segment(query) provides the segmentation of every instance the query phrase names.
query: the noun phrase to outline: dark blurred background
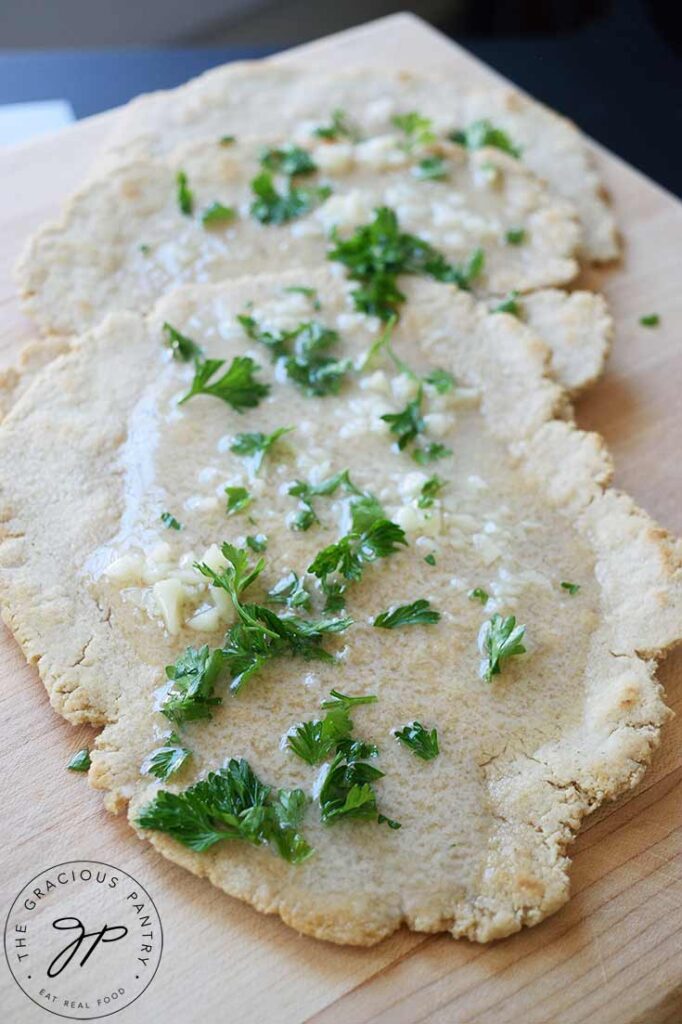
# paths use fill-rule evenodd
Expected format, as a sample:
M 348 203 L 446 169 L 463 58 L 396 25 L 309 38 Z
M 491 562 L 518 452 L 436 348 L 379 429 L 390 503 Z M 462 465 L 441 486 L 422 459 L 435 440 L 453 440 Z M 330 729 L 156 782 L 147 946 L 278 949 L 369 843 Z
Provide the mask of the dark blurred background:
M 260 56 L 406 8 L 383 0 L 207 0 L 5 0 L 0 6 L 0 105 L 60 99 L 80 118 L 120 104 L 142 91 L 173 86 L 210 67 L 229 60 Z M 679 4 L 672 0 L 425 0 L 409 5 L 411 9 L 535 96 L 576 120 L 584 130 L 672 191 L 682 191 L 679 154 L 682 131 L 682 84 Z

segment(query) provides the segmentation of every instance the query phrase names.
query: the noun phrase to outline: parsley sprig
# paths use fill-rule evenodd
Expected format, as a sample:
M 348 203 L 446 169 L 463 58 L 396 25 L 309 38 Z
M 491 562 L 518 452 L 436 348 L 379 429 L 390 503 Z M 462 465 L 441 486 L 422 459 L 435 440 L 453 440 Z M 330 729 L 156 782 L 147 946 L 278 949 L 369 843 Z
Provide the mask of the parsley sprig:
M 236 210 L 232 207 L 227 206 L 216 200 L 202 212 L 201 217 L 202 225 L 206 228 L 210 228 L 219 225 L 224 225 L 233 221 L 236 216 Z
M 250 208 L 252 216 L 263 224 L 280 225 L 297 218 L 309 212 L 331 195 L 329 186 L 296 186 L 289 182 L 284 192 L 278 192 L 271 173 L 263 171 L 251 181 L 251 189 L 255 196 Z
M 502 663 L 511 657 L 525 653 L 526 649 L 522 643 L 525 632 L 525 626 L 517 625 L 515 616 L 503 617 L 495 613 L 490 620 L 484 623 L 479 634 L 479 648 L 484 657 L 481 663 L 481 677 L 490 683 L 493 675 L 500 674 Z
M 440 492 L 447 484 L 435 474 L 425 482 L 421 489 L 417 504 L 420 509 L 424 509 L 432 507 Z
M 163 715 L 176 725 L 182 725 L 189 721 L 210 719 L 215 706 L 221 703 L 221 699 L 213 693 L 225 660 L 220 649 L 212 651 L 204 644 L 200 649 L 188 647 L 174 664 L 166 667 L 166 675 L 170 683 L 159 709 Z
M 176 517 L 171 513 L 167 511 L 161 513 L 160 518 L 166 528 L 173 529 L 177 531 L 182 530 L 182 525 Z
M 317 172 L 317 167 L 309 152 L 299 147 L 290 145 L 280 148 L 265 149 L 260 156 L 262 171 L 251 180 L 251 187 L 254 197 L 251 207 L 251 215 L 263 224 L 277 225 L 285 223 L 307 213 L 331 194 L 329 186 L 301 186 L 293 180 Z M 278 191 L 273 174 L 283 175 L 285 179 L 284 191 Z
M 77 772 L 87 772 L 91 765 L 91 760 L 89 748 L 83 748 L 73 755 L 66 766 L 69 770 Z
M 347 581 L 356 581 L 360 579 L 366 566 L 379 558 L 387 557 L 399 550 L 398 545 L 408 545 L 403 529 L 395 523 L 387 519 L 379 502 L 370 494 L 354 500 L 350 506 L 351 530 L 337 541 L 319 552 L 307 570 L 319 578 L 324 589 L 331 583 L 330 578 L 337 574 Z M 336 600 L 342 600 L 343 592 L 334 591 Z
M 219 398 L 241 413 L 246 409 L 256 407 L 269 392 L 269 385 L 256 380 L 255 375 L 260 368 L 249 356 L 235 356 L 228 370 L 219 377 L 214 377 L 225 364 L 225 360 L 215 359 L 195 360 L 195 374 L 189 392 L 178 401 L 180 405 L 197 395 L 209 395 Z
M 423 388 L 420 384 L 415 398 L 408 402 L 402 410 L 396 413 L 386 413 L 379 418 L 388 424 L 390 432 L 396 437 L 398 450 L 402 451 L 420 435 L 424 433 L 426 426 L 425 420 L 422 414 L 423 396 Z M 421 465 L 452 455 L 452 450 L 437 442 L 428 442 L 422 446 L 415 446 L 412 451 L 412 458 Z
M 310 153 L 306 150 L 290 143 L 280 148 L 267 148 L 262 151 L 260 159 L 261 166 L 270 172 L 282 174 L 291 177 L 315 173 L 318 169 Z
M 352 360 L 341 360 L 329 355 L 329 350 L 340 341 L 338 333 L 316 320 L 301 323 L 295 329 L 269 331 L 261 327 L 253 317 L 240 314 L 237 319 L 244 329 L 248 337 L 264 345 L 270 351 L 273 361 L 282 361 L 286 374 L 306 395 L 320 397 L 338 393 L 345 376 L 352 368 Z
M 281 437 L 293 431 L 294 427 L 281 427 L 267 435 L 261 432 L 238 433 L 230 446 L 230 451 L 245 458 L 252 474 L 258 473 L 266 456 Z
M 415 111 L 403 114 L 395 115 L 391 118 L 392 125 L 401 131 L 404 136 L 401 146 L 409 153 L 416 147 L 430 144 L 436 140 L 436 136 L 431 119 L 424 116 Z
M 350 738 L 353 730 L 353 724 L 346 710 L 342 708 L 331 709 L 323 718 L 299 723 L 288 733 L 287 746 L 292 752 L 310 765 L 320 764 L 328 757 L 340 741 Z
M 168 322 L 164 322 L 162 329 L 165 339 L 166 345 L 170 348 L 172 355 L 175 360 L 180 362 L 201 361 L 203 358 L 203 349 L 191 339 L 180 332 Z
M 194 196 L 189 186 L 187 173 L 180 169 L 176 175 L 177 197 L 178 206 L 182 214 L 186 216 L 191 216 L 194 208 Z
M 392 629 L 410 625 L 434 624 L 441 620 L 440 612 L 431 608 L 429 600 L 419 599 L 410 604 L 398 606 L 391 611 L 382 612 L 375 619 L 373 625 L 378 628 Z
M 412 170 L 414 177 L 419 181 L 442 180 L 448 178 L 448 166 L 444 158 L 436 155 L 422 158 Z
M 335 141 L 341 138 L 346 138 L 352 141 L 358 141 L 359 137 L 358 131 L 349 121 L 345 112 L 341 109 L 335 109 L 332 113 L 330 123 L 316 127 L 313 134 L 317 137 L 330 141 Z
M 250 492 L 244 486 L 231 486 L 229 485 L 225 487 L 225 492 L 227 499 L 226 511 L 228 516 L 236 515 L 242 512 L 251 505 L 253 498 Z
M 475 121 L 465 129 L 452 131 L 449 136 L 451 140 L 471 150 L 487 147 L 497 148 L 516 158 L 521 157 L 521 149 L 512 142 L 508 134 L 501 129 L 496 127 L 487 119 Z
M 360 284 L 352 293 L 355 307 L 360 311 L 387 321 L 396 316 L 405 297 L 398 287 L 396 278 L 401 274 L 418 274 L 428 276 L 445 283 L 453 283 L 462 288 L 468 288 L 483 269 L 484 255 L 481 249 L 476 250 L 462 268 L 448 263 L 442 254 L 427 242 L 413 235 L 401 231 L 396 213 L 388 207 L 381 207 L 375 210 L 374 220 L 369 224 L 359 226 L 349 238 L 342 240 L 335 231 L 332 236 L 333 246 L 327 254 L 328 259 L 343 263 L 346 267 L 350 278 Z
M 309 610 L 312 604 L 311 597 L 303 582 L 296 572 L 292 571 L 281 578 L 268 592 L 268 598 L 271 603 L 283 605 L 290 609 L 302 608 Z
M 147 774 L 151 774 L 164 781 L 176 773 L 185 765 L 192 755 L 190 750 L 184 746 L 182 738 L 173 730 L 167 737 L 164 744 L 153 751 L 144 761 L 142 771 Z
M 306 531 L 315 523 L 320 521 L 314 506 L 314 498 L 321 496 L 329 497 L 333 495 L 341 488 L 344 492 L 358 496 L 362 496 L 365 493 L 355 486 L 350 478 L 349 471 L 345 469 L 315 484 L 305 481 L 297 480 L 289 487 L 288 494 L 298 498 L 302 507 L 293 520 L 293 528 L 298 531 Z
M 268 844 L 284 859 L 297 865 L 314 852 L 299 830 L 308 798 L 301 790 L 279 790 L 275 793 L 257 777 L 246 760 L 231 759 L 219 772 L 209 772 L 206 778 L 178 794 L 162 790 L 140 812 L 136 822 L 140 828 L 163 832 L 194 851 L 203 852 L 218 842 L 240 840 L 257 846 Z
M 384 822 L 394 829 L 400 828 L 400 824 L 378 813 L 376 793 L 372 783 L 383 777 L 384 773 L 363 759 L 372 756 L 376 749 L 361 742 L 357 743 L 350 742 L 338 751 L 325 773 L 319 793 L 319 800 L 323 824 L 332 825 L 343 819 L 370 820 Z
M 426 761 L 433 760 L 439 753 L 438 737 L 436 727 L 429 731 L 419 721 L 415 721 L 398 730 L 394 730 L 394 737 L 412 751 L 419 758 Z
M 196 568 L 211 581 L 212 585 L 227 591 L 239 621 L 228 630 L 220 655 L 232 678 L 231 688 L 236 694 L 268 662 L 278 657 L 295 656 L 310 660 L 333 662 L 334 658 L 321 644 L 328 635 L 344 631 L 353 623 L 351 618 L 335 618 L 308 620 L 293 614 L 280 617 L 264 605 L 245 602 L 243 598 L 246 591 L 262 573 L 265 563 L 262 557 L 252 564 L 249 551 L 224 542 L 220 550 L 228 564 L 220 573 L 203 563 L 197 563 Z

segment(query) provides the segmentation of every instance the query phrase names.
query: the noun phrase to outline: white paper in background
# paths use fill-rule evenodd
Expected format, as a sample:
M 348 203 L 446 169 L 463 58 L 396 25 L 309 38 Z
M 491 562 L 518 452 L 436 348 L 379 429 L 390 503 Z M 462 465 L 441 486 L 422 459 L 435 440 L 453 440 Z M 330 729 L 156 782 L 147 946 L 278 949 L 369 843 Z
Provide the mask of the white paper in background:
M 73 109 L 67 100 L 53 100 L 0 105 L 0 145 L 19 143 L 49 132 L 55 131 L 75 120 Z

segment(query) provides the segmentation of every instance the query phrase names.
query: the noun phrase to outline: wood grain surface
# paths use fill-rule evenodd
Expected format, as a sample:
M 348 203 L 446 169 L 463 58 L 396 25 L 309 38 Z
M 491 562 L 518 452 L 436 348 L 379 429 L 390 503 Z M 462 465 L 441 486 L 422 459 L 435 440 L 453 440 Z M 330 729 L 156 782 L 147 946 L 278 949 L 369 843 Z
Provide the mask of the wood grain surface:
M 0 635 L 2 836 L 0 855 L 1 907 L 4 916 L 17 892 L 39 870 L 68 859 L 100 859 L 119 866 L 147 886 L 161 913 L 166 944 L 159 972 L 143 998 L 114 1017 L 123 1024 L 189 1022 L 240 1024 L 380 1024 L 518 1024 L 679 1024 L 682 1018 L 682 728 L 679 717 L 664 730 L 663 744 L 641 786 L 627 798 L 604 808 L 587 822 L 573 849 L 571 904 L 538 927 L 489 946 L 402 931 L 371 950 L 339 948 L 301 937 L 273 918 L 264 917 L 167 862 L 133 836 L 124 819 L 108 815 L 85 779 L 62 770 L 70 755 L 93 738 L 93 730 L 73 728 L 53 713 L 34 669 L 28 666 L 6 630 Z M 577 403 L 578 425 L 602 432 L 614 453 L 617 482 L 668 529 L 682 531 L 682 379 L 680 258 L 682 208 L 674 198 L 614 157 L 595 146 L 602 175 L 615 203 L 625 242 L 622 263 L 587 275 L 585 283 L 605 291 L 617 320 L 614 350 L 604 379 Z M 26 237 L 46 219 L 55 216 L 65 195 L 79 183 L 117 113 L 113 111 L 0 155 L 0 364 L 9 365 L 34 331 L 18 309 L 10 270 Z M 483 84 L 499 77 L 412 15 L 397 15 L 290 52 L 274 59 L 342 68 L 369 64 L 457 72 L 464 85 Z M 35 1024 L 52 1019 L 24 996 L 0 964 L 0 1020 Z M 682 658 L 678 651 L 659 668 L 671 708 L 682 704 Z M 638 324 L 640 315 L 653 312 L 662 316 L 660 328 L 647 330 Z

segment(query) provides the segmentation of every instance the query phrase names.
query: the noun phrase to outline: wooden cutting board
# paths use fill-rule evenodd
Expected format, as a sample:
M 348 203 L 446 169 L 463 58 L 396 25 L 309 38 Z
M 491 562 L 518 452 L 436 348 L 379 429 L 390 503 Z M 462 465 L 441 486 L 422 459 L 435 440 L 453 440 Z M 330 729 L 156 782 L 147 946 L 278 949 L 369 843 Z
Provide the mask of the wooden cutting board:
M 121 1023 L 300 1024 L 441 1022 L 445 1024 L 678 1024 L 682 1019 L 682 726 L 674 722 L 665 729 L 662 747 L 639 790 L 591 818 L 573 848 L 572 901 L 543 925 L 487 947 L 403 931 L 371 950 L 339 948 L 299 936 L 275 919 L 262 916 L 163 860 L 131 833 L 124 819 L 109 816 L 83 778 L 63 770 L 72 753 L 93 739 L 93 730 L 71 728 L 52 711 L 37 676 L 6 632 L 2 633 L 0 744 L 3 838 L 0 854 L 1 906 L 3 917 L 20 888 L 38 871 L 66 860 L 95 859 L 117 865 L 146 885 L 160 910 L 166 944 L 159 972 L 141 999 L 115 1016 Z M 682 318 L 679 247 L 682 240 L 682 208 L 674 198 L 613 156 L 595 146 L 602 175 L 612 194 L 626 241 L 622 265 L 590 274 L 589 286 L 604 289 L 615 315 L 618 336 L 605 378 L 577 404 L 578 424 L 602 432 L 615 454 L 616 484 L 625 488 L 669 530 L 682 531 L 682 351 L 678 333 Z M 117 114 L 112 111 L 0 156 L 0 360 L 6 366 L 32 334 L 32 326 L 21 316 L 11 282 L 11 267 L 26 236 L 56 214 L 65 194 L 78 184 Z M 500 77 L 416 18 L 403 13 L 281 55 L 274 60 L 345 68 L 370 64 L 457 73 L 466 86 L 490 83 Z M 39 1024 L 52 1018 L 28 1000 L 12 980 L 3 961 L 0 965 L 0 1020 Z M 682 703 L 682 658 L 672 654 L 659 671 L 673 709 Z M 640 315 L 659 312 L 662 326 L 649 331 L 638 325 Z M 49 470 L 46 466 L 46 501 L 50 500 Z

